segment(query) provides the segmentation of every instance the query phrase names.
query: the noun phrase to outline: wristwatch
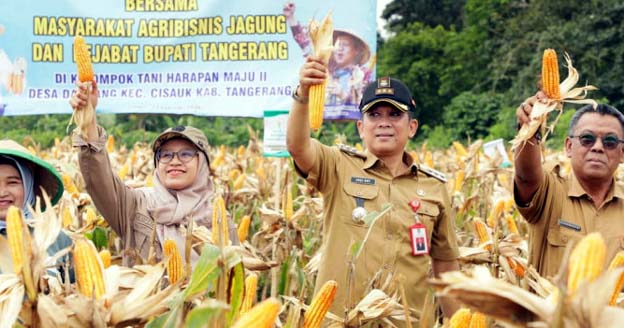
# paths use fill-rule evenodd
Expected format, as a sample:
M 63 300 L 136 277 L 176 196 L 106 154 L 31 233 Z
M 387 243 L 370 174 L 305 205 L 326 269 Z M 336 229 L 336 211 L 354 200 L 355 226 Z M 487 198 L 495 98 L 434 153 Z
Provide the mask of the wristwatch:
M 300 85 L 297 85 L 296 89 L 295 90 L 292 94 L 292 98 L 296 101 L 301 104 L 308 104 L 309 102 L 309 97 L 301 97 L 299 93 Z

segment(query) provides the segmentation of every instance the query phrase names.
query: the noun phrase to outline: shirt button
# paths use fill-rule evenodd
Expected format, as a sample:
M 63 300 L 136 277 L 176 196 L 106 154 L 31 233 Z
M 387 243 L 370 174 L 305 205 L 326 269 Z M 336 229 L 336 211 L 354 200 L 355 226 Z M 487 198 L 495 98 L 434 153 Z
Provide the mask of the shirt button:
M 393 239 L 393 235 L 390 233 L 387 234 L 387 239 L 390 240 L 392 240 Z
M 563 237 L 562 235 L 562 240 L 563 242 L 567 242 L 568 241 L 568 237 L 564 235 Z

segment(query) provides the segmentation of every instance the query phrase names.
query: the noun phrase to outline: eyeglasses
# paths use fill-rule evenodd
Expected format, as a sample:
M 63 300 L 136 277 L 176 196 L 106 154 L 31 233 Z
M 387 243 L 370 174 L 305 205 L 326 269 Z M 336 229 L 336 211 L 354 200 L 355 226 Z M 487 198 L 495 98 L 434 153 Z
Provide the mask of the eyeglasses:
M 601 138 L 603 145 L 605 149 L 612 150 L 616 148 L 620 143 L 624 143 L 624 140 L 620 139 L 615 135 L 611 134 L 607 134 Z M 576 136 L 571 135 L 570 138 L 578 138 L 581 145 L 588 148 L 593 146 L 598 138 L 594 134 L 588 133 L 584 133 Z
M 162 151 L 158 151 L 156 155 L 156 159 L 161 163 L 166 164 L 170 163 L 176 155 L 181 162 L 186 163 L 190 162 L 197 154 L 199 150 L 193 149 L 185 149 L 175 152 L 166 150 Z

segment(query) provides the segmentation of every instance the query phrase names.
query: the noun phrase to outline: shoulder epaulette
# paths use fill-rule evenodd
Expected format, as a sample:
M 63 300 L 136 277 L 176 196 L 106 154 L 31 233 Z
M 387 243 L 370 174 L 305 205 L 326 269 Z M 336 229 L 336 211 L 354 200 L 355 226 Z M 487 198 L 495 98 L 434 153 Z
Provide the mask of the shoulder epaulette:
M 419 165 L 419 171 L 420 171 L 429 176 L 439 180 L 442 182 L 446 183 L 447 181 L 446 176 L 441 172 L 428 167 L 423 165 Z
M 355 148 L 351 146 L 344 144 L 339 144 L 335 145 L 339 148 L 339 150 L 347 154 L 358 157 L 364 159 L 366 158 L 366 155 L 360 152 Z

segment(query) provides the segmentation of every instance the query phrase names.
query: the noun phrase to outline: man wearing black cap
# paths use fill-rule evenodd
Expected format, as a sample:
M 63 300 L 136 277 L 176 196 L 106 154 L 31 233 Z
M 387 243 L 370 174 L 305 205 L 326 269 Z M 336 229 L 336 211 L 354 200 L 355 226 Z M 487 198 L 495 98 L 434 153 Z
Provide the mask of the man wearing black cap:
M 289 116 L 287 131 L 287 145 L 299 174 L 324 195 L 323 251 L 316 284 L 316 291 L 328 280 L 337 280 L 338 292 L 330 310 L 333 314 L 343 316 L 346 308 L 350 308 L 365 296 L 373 278 L 379 279 L 390 274 L 401 275 L 405 278 L 402 283 L 407 295 L 407 303 L 410 308 L 420 310 L 424 303 L 430 269 L 435 274 L 458 269 L 458 253 L 453 216 L 443 174 L 415 163 L 410 155 L 405 152 L 407 141 L 416 134 L 418 123 L 412 116 L 415 104 L 408 88 L 399 80 L 386 77 L 377 79 L 365 88 L 360 106 L 362 117 L 357 123 L 358 131 L 366 147 L 363 153 L 346 146 L 328 147 L 310 138 L 308 103 L 309 88 L 313 85 L 322 83 L 327 76 L 326 66 L 313 56 L 307 58 L 300 72 L 300 84 L 293 96 L 295 100 Z M 364 219 L 367 213 L 383 211 L 388 203 L 392 207 L 372 224 Z M 458 306 L 448 300 L 443 300 L 442 305 L 446 317 L 452 315 Z M 351 247 L 352 243 L 361 243 L 361 250 L 357 259 L 352 259 Z M 354 270 L 348 270 L 346 264 L 354 263 Z M 350 289 L 348 281 L 354 282 Z

